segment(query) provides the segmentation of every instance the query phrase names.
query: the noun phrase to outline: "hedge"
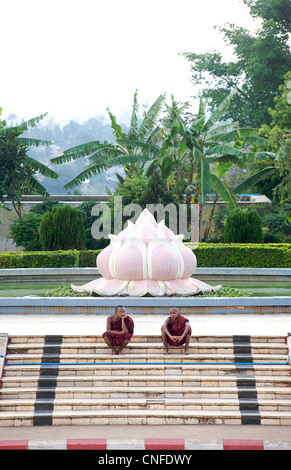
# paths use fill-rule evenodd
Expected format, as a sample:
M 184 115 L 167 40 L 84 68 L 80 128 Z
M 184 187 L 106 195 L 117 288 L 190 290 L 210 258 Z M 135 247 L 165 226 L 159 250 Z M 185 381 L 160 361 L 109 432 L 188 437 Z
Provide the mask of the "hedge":
M 0 268 L 35 268 L 78 267 L 78 254 L 77 250 L 70 250 L 68 251 L 57 251 L 53 252 L 49 251 L 48 252 L 42 251 L 37 252 L 33 251 L 29 252 L 4 252 L 0 253 Z
M 291 264 L 291 244 L 216 244 L 200 243 L 194 251 L 197 258 L 197 267 L 238 267 L 261 268 L 290 268 Z M 4 252 L 0 253 L 0 268 L 17 268 L 84 267 L 96 267 L 96 257 L 101 250 L 85 250 L 83 251 L 71 250 L 70 251 L 42 252 Z
M 234 267 L 257 268 L 290 268 L 291 264 L 291 244 L 214 244 L 200 243 L 194 252 L 197 258 L 197 267 Z

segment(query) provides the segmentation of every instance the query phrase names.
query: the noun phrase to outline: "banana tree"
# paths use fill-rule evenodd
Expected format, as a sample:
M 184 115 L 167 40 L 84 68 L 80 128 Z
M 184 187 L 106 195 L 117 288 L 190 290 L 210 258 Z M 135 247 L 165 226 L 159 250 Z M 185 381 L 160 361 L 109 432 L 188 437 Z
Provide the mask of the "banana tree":
M 165 97 L 161 94 L 148 110 L 144 114 L 141 123 L 139 123 L 138 114 L 138 109 L 137 90 L 134 95 L 132 112 L 130 124 L 130 128 L 127 134 L 123 131 L 121 126 L 117 123 L 116 118 L 107 107 L 112 130 L 117 141 L 97 140 L 85 143 L 69 149 L 63 152 L 61 156 L 51 159 L 52 164 L 60 164 L 72 161 L 83 157 L 87 157 L 89 163 L 80 174 L 75 177 L 64 186 L 65 189 L 73 188 L 88 179 L 93 175 L 101 173 L 113 167 L 122 166 L 126 174 L 135 173 L 139 173 L 146 162 L 159 153 L 159 148 L 157 144 L 160 128 L 157 123 L 158 119 Z
M 44 164 L 26 154 L 29 147 L 49 146 L 54 143 L 51 141 L 31 138 L 23 136 L 22 134 L 32 128 L 36 127 L 40 120 L 47 116 L 44 114 L 27 121 L 19 125 L 11 127 L 2 127 L 0 130 L 0 158 L 2 178 L 0 184 L 0 200 L 3 203 L 7 197 L 11 199 L 14 208 L 18 216 L 21 217 L 21 194 L 25 191 L 37 191 L 37 193 L 45 196 L 49 195 L 45 188 L 39 181 L 36 175 L 37 173 L 50 178 L 58 178 L 59 175 Z
M 143 175 L 147 176 L 152 169 L 158 168 L 165 183 L 165 190 L 172 188 L 178 194 L 183 194 L 185 187 L 184 180 L 187 174 L 187 168 L 185 164 L 185 156 L 188 152 L 188 148 L 182 140 L 179 132 L 180 130 L 175 119 L 175 115 L 180 116 L 186 112 L 188 107 L 188 103 L 181 105 L 171 96 L 171 105 L 164 104 L 166 111 L 166 117 L 162 119 L 159 144 L 159 151 L 150 159 L 143 165 Z
M 230 190 L 222 178 L 231 166 L 235 165 L 242 169 L 247 167 L 247 163 L 253 159 L 265 157 L 265 152 L 252 152 L 249 147 L 255 143 L 263 143 L 267 141 L 258 135 L 259 130 L 252 128 L 239 128 L 237 122 L 221 123 L 224 114 L 228 108 L 236 91 L 234 90 L 229 94 L 212 114 L 208 117 L 205 110 L 205 103 L 201 100 L 197 116 L 188 124 L 176 109 L 171 109 L 170 117 L 179 130 L 183 152 L 183 163 L 187 168 L 186 201 L 188 205 L 192 202 L 200 205 L 200 217 L 202 213 L 202 208 L 212 190 L 216 192 L 216 202 L 220 196 L 229 208 L 235 208 L 237 191 L 241 190 L 243 185 Z M 244 187 L 248 186 L 253 181 L 257 181 L 273 171 L 274 167 L 259 172 L 252 176 L 252 180 L 246 181 Z

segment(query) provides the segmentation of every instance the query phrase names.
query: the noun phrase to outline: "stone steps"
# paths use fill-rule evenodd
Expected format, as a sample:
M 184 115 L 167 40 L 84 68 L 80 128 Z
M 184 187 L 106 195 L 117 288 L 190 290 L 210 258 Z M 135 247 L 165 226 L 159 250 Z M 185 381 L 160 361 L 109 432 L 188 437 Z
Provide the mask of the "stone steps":
M 7 356 L 7 362 L 11 365 L 15 363 L 31 364 L 42 363 L 47 364 L 60 362 L 63 364 L 87 364 L 110 363 L 114 364 L 119 363 L 138 364 L 138 362 L 151 364 L 156 363 L 156 364 L 165 363 L 163 364 L 183 363 L 187 364 L 190 362 L 212 364 L 235 363 L 250 364 L 253 362 L 256 364 L 264 363 L 269 364 L 270 360 L 270 356 L 243 354 L 238 355 L 230 354 L 216 354 L 214 358 L 212 354 L 205 354 L 173 355 L 163 356 L 161 352 L 160 354 L 141 354 L 133 356 L 128 355 L 116 356 L 98 354 L 92 355 L 84 354 L 70 355 L 66 354 L 56 355 L 45 355 L 41 356 L 31 355 L 21 355 Z M 285 363 L 281 355 L 272 355 L 271 361 L 276 365 Z
M 16 426 L 55 425 L 63 426 L 64 425 L 146 425 L 190 425 L 205 424 L 228 425 L 238 425 L 242 424 L 242 419 L 247 420 L 248 424 L 277 425 L 290 425 L 291 413 L 283 411 L 278 412 L 274 411 L 261 411 L 263 412 L 251 411 L 231 410 L 227 411 L 214 409 L 214 410 L 149 410 L 115 410 L 64 410 L 54 411 L 52 416 L 51 411 L 39 411 L 35 413 L 28 411 L 15 412 L 15 411 L 1 413 L 1 426 L 11 426 L 11 422 Z
M 116 387 L 96 386 L 75 386 L 73 390 L 66 387 L 62 387 L 58 386 L 53 392 L 54 398 L 99 398 L 101 397 L 110 399 L 121 398 L 125 399 L 132 398 L 168 398 L 172 397 L 181 398 L 203 398 L 207 397 L 218 398 L 237 398 L 239 392 L 246 397 L 254 392 L 254 386 L 248 386 L 241 387 L 229 386 L 195 386 L 184 387 L 178 386 L 131 386 L 121 385 Z M 34 386 L 27 386 L 20 389 L 16 387 L 6 387 L 1 390 L 1 400 L 3 407 L 5 404 L 2 400 L 20 398 L 35 398 L 36 396 L 43 399 L 50 396 L 52 388 L 46 387 L 37 390 Z M 290 388 L 286 387 L 280 387 L 275 384 L 275 386 L 256 388 L 256 397 L 261 398 L 290 399 Z
M 83 364 L 76 367 L 76 365 L 69 365 L 49 364 L 45 367 L 40 364 L 27 364 L 24 366 L 11 364 L 6 368 L 5 377 L 13 377 L 17 378 L 23 376 L 39 376 L 40 370 L 44 374 L 49 375 L 53 373 L 59 377 L 74 376 L 89 376 L 87 375 L 110 376 L 114 377 L 122 373 L 122 377 L 135 375 L 142 376 L 150 376 L 154 375 L 163 376 L 186 376 L 192 374 L 203 376 L 207 375 L 212 377 L 235 374 L 237 378 L 245 375 L 250 376 L 250 370 L 253 375 L 259 376 L 268 374 L 268 377 L 273 376 L 284 376 L 288 377 L 289 365 L 282 365 L 272 364 L 272 368 L 268 363 L 257 364 L 249 363 L 238 368 L 239 364 L 232 363 L 228 364 L 223 363 L 218 365 L 214 362 L 210 364 L 183 363 L 175 362 L 169 364 L 151 363 L 137 363 L 119 363 Z
M 44 406 L 53 402 L 54 410 L 102 409 L 106 410 L 115 409 L 186 409 L 201 410 L 205 409 L 222 410 L 239 410 L 242 404 L 250 410 L 258 403 L 252 399 L 237 400 L 239 398 L 216 398 L 214 397 L 206 398 L 128 398 L 126 400 L 119 398 L 100 398 L 71 398 L 69 403 L 66 398 L 42 399 L 38 399 L 38 404 Z M 29 398 L 22 398 L 20 399 L 6 399 L 5 404 L 0 401 L 0 411 L 5 406 L 5 411 L 33 411 L 36 403 Z M 264 398 L 261 403 L 258 400 L 259 410 L 291 411 L 291 400 L 285 400 L 283 405 L 281 399 L 270 399 Z
M 102 337 L 58 336 L 17 336 L 9 338 L 0 394 L 0 426 L 17 426 L 91 424 L 278 424 L 291 425 L 291 382 L 290 367 L 287 363 L 288 350 L 285 337 L 192 337 L 188 355 L 184 354 L 183 348 L 169 348 L 169 355 L 164 355 L 161 338 L 157 336 L 144 337 L 135 335 L 122 355 L 112 356 L 110 351 L 104 344 Z
M 12 388 L 45 386 L 54 381 L 58 387 L 77 387 L 81 386 L 88 387 L 102 387 L 106 386 L 112 389 L 119 388 L 125 386 L 136 387 L 140 386 L 153 387 L 167 387 L 167 384 L 179 387 L 212 386 L 237 386 L 237 375 L 216 376 L 180 375 L 118 375 L 104 375 L 100 376 L 96 375 L 68 376 L 70 375 L 58 376 L 45 374 L 41 376 L 4 376 L 2 379 L 2 391 L 6 388 L 7 384 Z M 265 375 L 255 376 L 251 376 L 240 376 L 240 387 L 248 386 L 249 382 L 253 382 L 255 377 L 257 387 L 280 386 L 291 387 L 291 376 L 286 377 Z

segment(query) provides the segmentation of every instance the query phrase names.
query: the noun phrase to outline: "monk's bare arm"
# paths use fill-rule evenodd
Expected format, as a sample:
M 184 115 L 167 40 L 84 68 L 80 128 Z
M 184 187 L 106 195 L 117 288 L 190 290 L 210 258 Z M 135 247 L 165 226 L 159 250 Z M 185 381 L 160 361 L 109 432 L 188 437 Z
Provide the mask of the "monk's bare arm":
M 162 326 L 162 331 L 164 331 L 167 335 L 168 336 L 171 338 L 172 338 L 172 336 L 168 330 L 167 326 L 169 321 L 169 319 L 167 319 Z
M 120 335 L 125 333 L 122 331 L 113 330 L 111 329 L 112 323 L 112 317 L 109 317 L 107 320 L 107 333 L 114 335 Z
M 183 333 L 180 338 L 181 339 L 183 339 L 189 331 L 190 330 L 190 326 L 189 322 L 186 322 L 185 324 L 185 328 Z
M 123 316 L 121 320 L 122 322 L 122 333 L 127 333 L 128 331 L 128 330 L 125 324 L 125 320 L 126 316 L 124 316 L 124 318 Z

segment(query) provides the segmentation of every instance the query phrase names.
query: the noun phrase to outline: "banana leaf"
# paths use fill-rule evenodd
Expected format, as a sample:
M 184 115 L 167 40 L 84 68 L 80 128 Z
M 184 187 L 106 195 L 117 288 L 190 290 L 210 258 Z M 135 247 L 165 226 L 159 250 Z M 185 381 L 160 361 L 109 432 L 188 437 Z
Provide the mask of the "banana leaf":
M 160 148 L 149 143 L 138 140 L 124 139 L 119 139 L 118 138 L 117 143 L 128 148 L 140 148 L 149 153 L 153 153 L 158 154 L 160 153 Z
M 59 175 L 55 172 L 49 168 L 45 165 L 38 161 L 28 156 L 25 157 L 25 162 L 36 171 L 43 175 L 44 176 L 55 179 L 59 177 Z
M 228 132 L 227 131 L 231 130 L 230 132 L 234 131 L 235 129 L 239 124 L 238 120 L 237 122 L 232 122 L 228 124 L 218 125 L 219 126 L 213 128 L 208 132 L 207 133 L 207 139 L 215 140 L 219 140 L 221 137 L 222 136 L 227 135 Z
M 235 147 L 229 145 L 221 144 L 217 144 L 219 145 L 210 146 L 210 148 L 206 151 L 205 155 L 219 154 L 224 155 L 240 156 L 242 155 L 242 151 L 239 149 Z
M 140 139 L 144 139 L 151 129 L 153 129 L 156 125 L 157 119 L 164 101 L 165 99 L 165 95 L 160 95 L 152 105 L 148 111 L 146 112 L 142 122 L 139 128 L 138 133 Z
M 45 113 L 27 121 L 21 124 L 10 128 L 11 129 L 19 130 L 20 132 L 21 133 L 26 131 L 30 129 L 31 128 L 35 128 L 40 121 L 46 117 L 47 113 Z
M 17 137 L 17 139 L 21 141 L 24 145 L 28 147 L 32 146 L 36 147 L 43 146 L 49 146 L 55 143 L 56 142 L 50 141 L 45 140 L 37 139 L 22 137 Z
M 205 124 L 205 131 L 209 131 L 214 124 L 219 121 L 219 120 L 223 115 L 228 108 L 233 97 L 237 92 L 238 91 L 234 88 L 229 94 L 222 102 L 213 112 Z
M 122 130 L 121 126 L 117 123 L 116 118 L 110 111 L 108 107 L 107 110 L 109 117 L 111 121 L 111 128 L 113 129 L 113 133 L 116 137 L 117 138 L 125 138 L 127 137 L 125 133 L 122 132 Z
M 214 187 L 219 195 L 227 205 L 228 209 L 233 209 L 237 206 L 236 205 L 235 201 L 230 191 L 224 183 L 217 175 L 213 174 L 211 174 L 211 180 Z
M 156 163 L 156 159 L 152 159 L 150 160 L 149 160 L 144 164 L 143 169 L 143 176 L 147 176 L 147 174 L 152 166 L 153 165 Z
M 63 152 L 63 155 L 54 158 L 50 160 L 53 164 L 60 164 L 64 163 L 84 157 L 89 156 L 98 149 L 106 147 L 110 145 L 115 146 L 112 142 L 100 140 L 88 142 L 87 143 L 78 145 L 67 150 Z
M 49 196 L 49 194 L 47 190 L 45 188 L 36 178 L 32 177 L 30 178 L 29 179 L 29 186 L 33 189 L 37 191 L 37 194 L 39 194 L 43 196 Z
M 237 194 L 243 193 L 258 182 L 259 181 L 265 177 L 273 173 L 277 168 L 278 167 L 268 167 L 252 175 L 245 180 L 240 184 L 234 188 L 233 187 L 233 191 Z
M 202 158 L 203 159 L 200 159 L 200 188 L 199 203 L 204 205 L 205 201 L 206 194 L 210 193 L 211 189 L 211 183 L 210 166 L 206 159 Z
M 132 136 L 136 138 L 138 137 L 138 109 L 139 107 L 137 99 L 137 91 L 136 89 L 134 96 L 132 113 L 131 120 L 130 129 L 128 133 L 128 137 L 132 138 Z

